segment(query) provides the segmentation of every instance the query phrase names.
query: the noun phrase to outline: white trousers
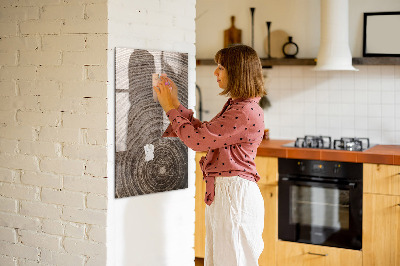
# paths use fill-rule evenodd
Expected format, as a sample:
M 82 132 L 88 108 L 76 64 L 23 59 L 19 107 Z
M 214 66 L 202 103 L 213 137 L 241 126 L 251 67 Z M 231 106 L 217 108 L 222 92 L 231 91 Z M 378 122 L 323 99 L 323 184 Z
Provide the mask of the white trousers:
M 205 256 L 205 266 L 258 266 L 258 259 L 264 247 L 262 236 L 264 225 L 264 201 L 258 186 L 256 183 L 237 176 L 232 177 L 216 177 L 215 182 L 215 197 L 213 202 L 210 206 L 206 205 L 205 217 L 206 233 Z

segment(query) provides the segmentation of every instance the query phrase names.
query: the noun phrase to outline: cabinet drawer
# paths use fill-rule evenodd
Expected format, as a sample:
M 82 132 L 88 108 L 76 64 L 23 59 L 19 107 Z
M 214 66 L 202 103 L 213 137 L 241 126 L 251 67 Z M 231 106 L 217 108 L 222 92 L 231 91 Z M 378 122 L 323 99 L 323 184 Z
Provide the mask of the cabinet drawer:
M 282 241 L 278 241 L 277 264 L 279 266 L 316 266 L 324 265 L 325 266 L 362 266 L 362 251 L 337 248 L 314 245 Z
M 363 164 L 363 187 L 364 193 L 371 193 L 391 195 L 400 195 L 400 166 L 394 165 L 372 164 Z

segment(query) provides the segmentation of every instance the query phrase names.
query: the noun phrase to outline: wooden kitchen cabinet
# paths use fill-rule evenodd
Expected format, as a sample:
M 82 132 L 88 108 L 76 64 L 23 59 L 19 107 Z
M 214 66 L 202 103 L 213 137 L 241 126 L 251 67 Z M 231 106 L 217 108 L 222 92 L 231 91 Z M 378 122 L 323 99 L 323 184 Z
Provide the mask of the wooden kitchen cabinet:
M 363 169 L 364 184 L 363 187 L 364 192 L 363 197 L 363 266 L 381 265 L 400 266 L 400 166 L 393 165 L 373 164 L 364 164 Z
M 196 174 L 195 185 L 196 189 L 195 196 L 195 257 L 204 258 L 205 254 L 205 205 L 204 198 L 206 189 L 205 184 L 203 180 L 203 175 L 201 170 L 199 166 L 199 162 L 202 156 L 204 156 L 207 154 L 204 152 L 197 152 L 195 156 L 196 166 Z
M 400 195 L 400 166 L 395 165 L 373 164 L 366 164 L 366 162 L 363 166 L 363 193 L 373 193 L 389 195 Z
M 283 241 L 277 241 L 277 266 L 348 266 L 362 266 L 362 253 L 361 251 L 346 249 L 314 245 L 291 242 Z
M 376 265 L 400 266 L 400 196 L 373 194 L 365 193 L 363 197 L 364 212 L 363 213 L 363 266 Z

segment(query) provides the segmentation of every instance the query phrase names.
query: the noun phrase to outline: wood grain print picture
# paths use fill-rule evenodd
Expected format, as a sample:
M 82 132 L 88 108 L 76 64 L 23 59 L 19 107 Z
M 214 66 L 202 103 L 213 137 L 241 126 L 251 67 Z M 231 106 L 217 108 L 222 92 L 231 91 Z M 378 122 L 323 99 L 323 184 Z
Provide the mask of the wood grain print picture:
M 160 74 L 164 73 L 174 81 L 178 88 L 178 100 L 187 107 L 188 97 L 188 54 L 184 53 L 122 48 L 116 48 L 115 57 L 116 73 L 115 88 L 115 197 L 120 198 L 167 191 L 188 188 L 188 149 L 179 138 L 161 138 L 162 134 L 169 125 L 169 121 L 164 111 L 153 95 L 152 78 L 154 74 Z

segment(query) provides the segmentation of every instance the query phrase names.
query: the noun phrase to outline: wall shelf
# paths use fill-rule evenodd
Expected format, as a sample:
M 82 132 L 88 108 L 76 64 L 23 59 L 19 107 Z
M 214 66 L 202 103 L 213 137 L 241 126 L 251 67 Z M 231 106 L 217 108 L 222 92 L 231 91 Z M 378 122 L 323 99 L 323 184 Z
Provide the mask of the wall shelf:
M 312 58 L 274 58 L 270 59 L 264 58 L 260 58 L 263 67 L 270 67 L 278 65 L 316 65 L 316 59 Z M 352 61 L 353 65 L 400 65 L 400 57 L 363 57 L 359 58 L 353 58 Z M 196 59 L 196 65 L 216 65 L 213 59 Z

